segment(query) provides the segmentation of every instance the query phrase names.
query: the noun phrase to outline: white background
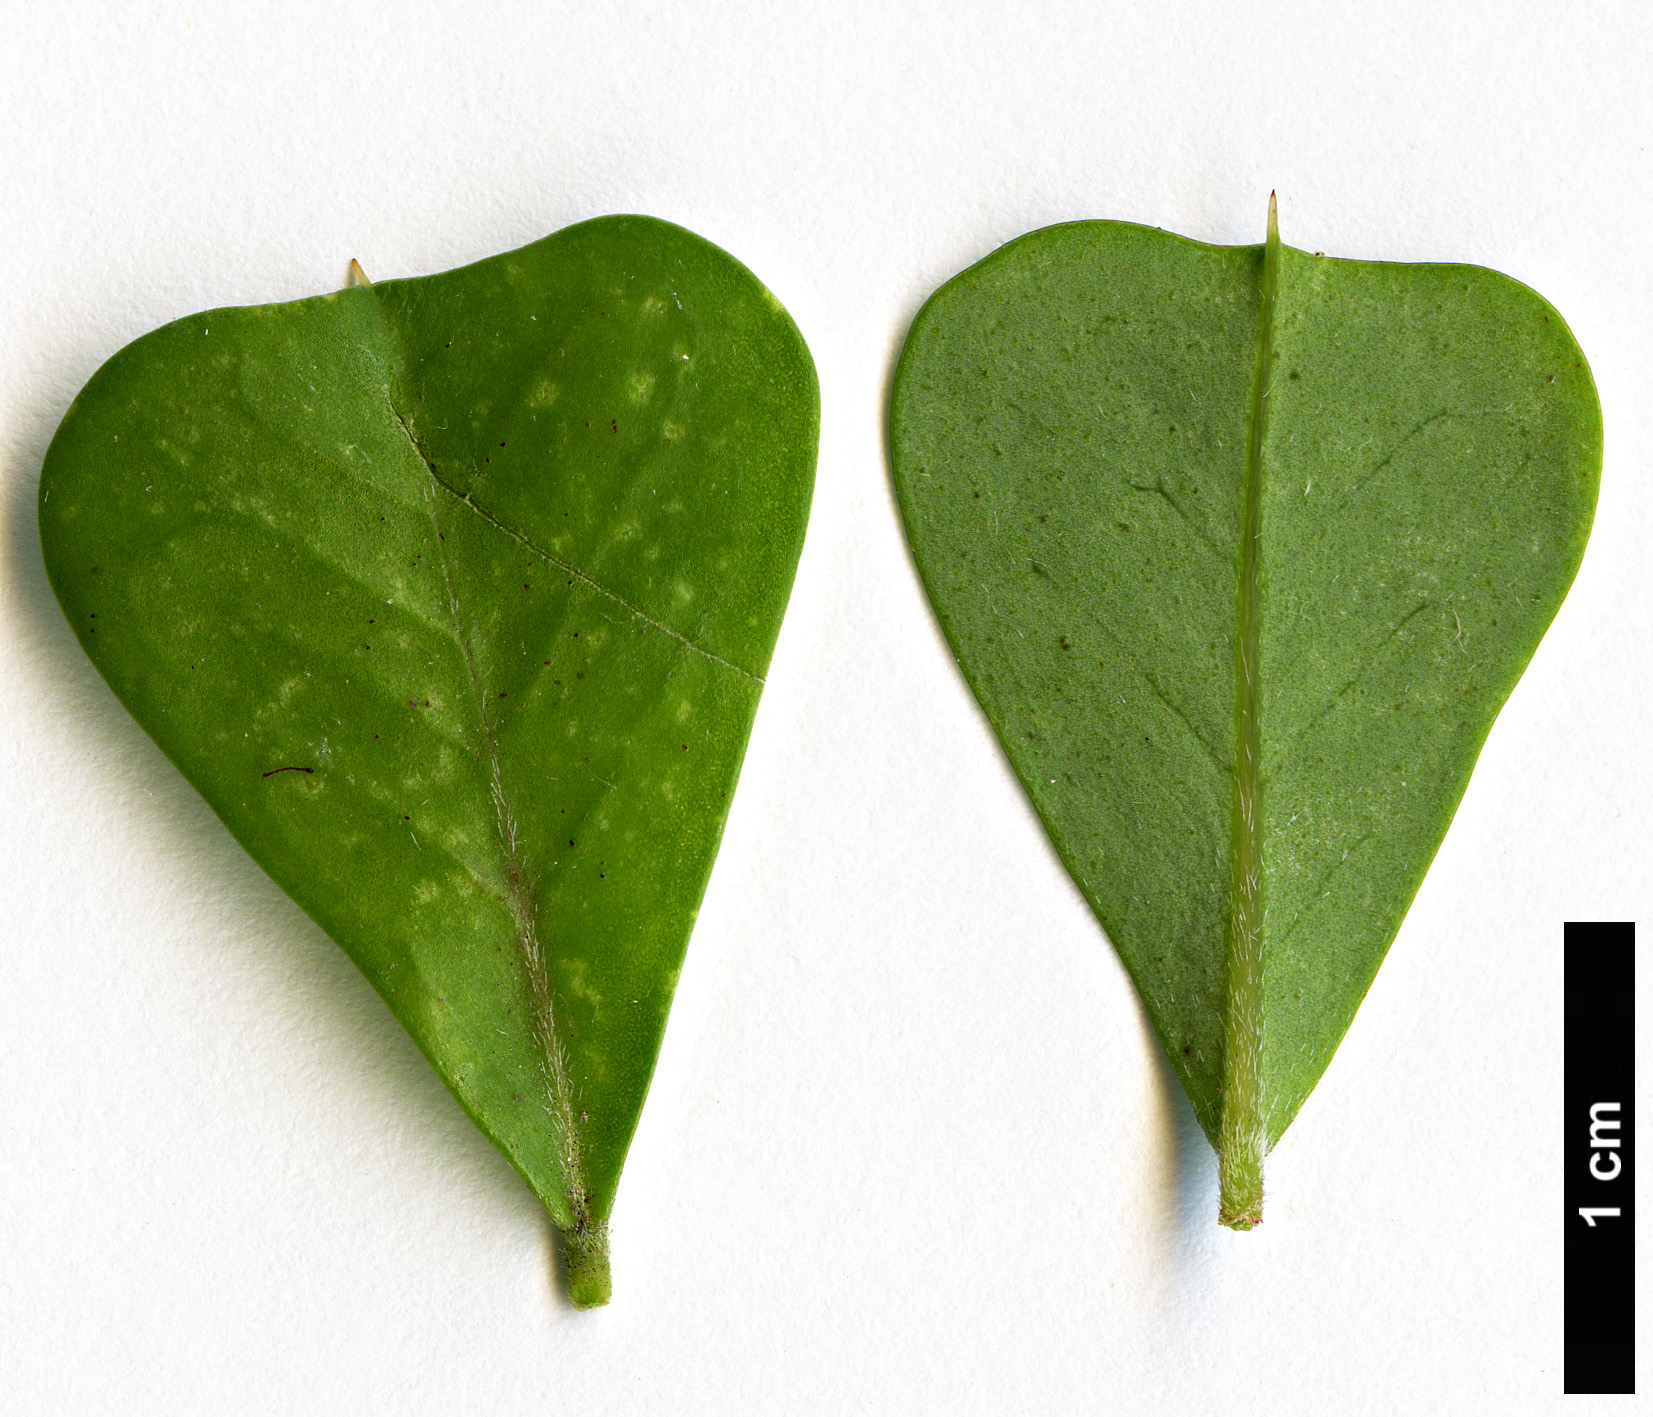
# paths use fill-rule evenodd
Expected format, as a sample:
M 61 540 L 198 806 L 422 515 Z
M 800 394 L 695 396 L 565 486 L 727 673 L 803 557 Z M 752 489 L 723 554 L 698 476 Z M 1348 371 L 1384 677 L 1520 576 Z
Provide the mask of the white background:
M 1653 17 L 1638 3 L 967 4 L 472 4 L 15 5 L 0 34 L 0 1385 L 8 1411 L 36 1413 L 1535 1413 L 1621 1410 L 1624 1400 L 1561 1397 L 1562 922 L 1653 918 L 1650 732 Z M 181 314 L 336 289 L 352 256 L 375 278 L 437 272 L 616 210 L 678 221 L 737 254 L 788 304 L 818 360 L 824 409 L 814 518 L 744 774 L 615 1213 L 613 1306 L 577 1315 L 560 1295 L 548 1222 L 342 954 L 249 861 L 102 685 L 56 609 L 41 568 L 33 503 L 45 445 L 80 384 L 120 345 Z M 942 642 L 905 550 L 882 449 L 885 391 L 908 321 L 935 285 L 1012 237 L 1061 219 L 1123 217 L 1218 243 L 1259 242 L 1272 188 L 1288 243 L 1338 256 L 1485 263 L 1537 287 L 1567 316 L 1597 375 L 1608 439 L 1596 531 L 1575 588 L 1494 730 L 1447 840 L 1345 1045 L 1270 1163 L 1267 1223 L 1249 1236 L 1217 1228 L 1214 1159 L 1168 1075 L 1121 966 L 1048 845 Z

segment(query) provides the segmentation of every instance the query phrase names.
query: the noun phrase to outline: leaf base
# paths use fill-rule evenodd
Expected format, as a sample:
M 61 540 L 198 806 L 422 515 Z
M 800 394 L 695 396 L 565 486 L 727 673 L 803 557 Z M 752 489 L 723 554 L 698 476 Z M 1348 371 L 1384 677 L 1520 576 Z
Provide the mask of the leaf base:
M 1260 1174 L 1237 1177 L 1224 1176 L 1219 1207 L 1219 1224 L 1238 1231 L 1249 1231 L 1262 1223 L 1263 1197 Z
M 611 1302 L 612 1288 L 607 1227 L 565 1229 L 562 1234 L 570 1300 L 575 1308 L 583 1310 L 603 1306 Z

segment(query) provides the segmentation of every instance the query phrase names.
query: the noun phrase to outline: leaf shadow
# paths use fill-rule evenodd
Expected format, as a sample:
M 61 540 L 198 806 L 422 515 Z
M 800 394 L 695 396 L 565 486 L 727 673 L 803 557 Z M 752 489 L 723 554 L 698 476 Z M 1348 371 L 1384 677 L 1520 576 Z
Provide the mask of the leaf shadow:
M 65 724 L 64 736 L 84 744 L 83 758 L 109 771 L 108 810 L 119 813 L 141 802 L 144 828 L 157 834 L 156 855 L 183 863 L 209 881 L 224 914 L 242 914 L 242 924 L 215 936 L 257 942 L 261 952 L 210 953 L 207 943 L 191 941 L 203 970 L 241 973 L 249 991 L 281 989 L 279 1004 L 302 1013 L 316 1044 L 344 1075 L 327 1083 L 355 1094 L 349 1100 L 369 1115 L 393 1117 L 428 1149 L 441 1148 L 442 1155 L 426 1163 L 483 1190 L 487 1209 L 541 1220 L 547 1269 L 554 1256 L 556 1228 L 507 1161 L 472 1124 L 368 982 L 345 954 L 248 856 L 207 805 L 118 701 L 81 649 L 57 604 L 41 557 L 36 512 L 40 467 L 67 402 L 52 386 L 90 377 L 83 360 L 70 353 L 56 372 L 19 398 L 11 446 L 0 462 L 0 612 L 8 617 L 25 675 L 56 700 L 50 710 Z
M 1196 1257 L 1206 1249 L 1217 1226 L 1218 1192 L 1215 1154 L 1162 1047 L 1145 1007 L 1133 993 L 1144 1047 L 1148 1050 L 1159 1102 L 1160 1147 L 1158 1169 L 1164 1193 L 1158 1218 L 1161 1241 L 1170 1272 L 1176 1275 L 1178 1288 L 1195 1277 Z

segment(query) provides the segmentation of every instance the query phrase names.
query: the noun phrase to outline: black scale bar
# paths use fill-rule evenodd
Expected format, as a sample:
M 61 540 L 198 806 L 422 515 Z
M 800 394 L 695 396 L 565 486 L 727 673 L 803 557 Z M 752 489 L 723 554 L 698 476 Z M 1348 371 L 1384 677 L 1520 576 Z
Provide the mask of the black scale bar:
M 1634 1177 L 1634 925 L 1630 923 L 1568 923 L 1565 927 L 1565 1323 L 1564 1392 L 1570 1394 L 1629 1394 L 1635 1392 Z

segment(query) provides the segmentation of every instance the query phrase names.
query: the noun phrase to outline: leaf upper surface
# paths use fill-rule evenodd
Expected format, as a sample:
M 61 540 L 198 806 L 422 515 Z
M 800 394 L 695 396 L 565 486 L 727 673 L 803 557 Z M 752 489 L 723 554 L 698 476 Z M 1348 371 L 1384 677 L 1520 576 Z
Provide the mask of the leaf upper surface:
M 43 468 L 39 514 L 48 572 L 68 619 L 116 693 L 269 873 L 360 964 L 471 1116 L 511 1160 L 565 1230 L 604 1226 L 656 1055 L 684 949 L 716 851 L 804 533 L 813 476 L 818 398 L 812 363 L 793 323 L 749 272 L 708 243 L 666 223 L 626 216 L 584 223 L 520 250 L 442 276 L 381 283 L 286 305 L 215 311 L 176 322 L 128 346 L 95 375 L 65 418 Z

